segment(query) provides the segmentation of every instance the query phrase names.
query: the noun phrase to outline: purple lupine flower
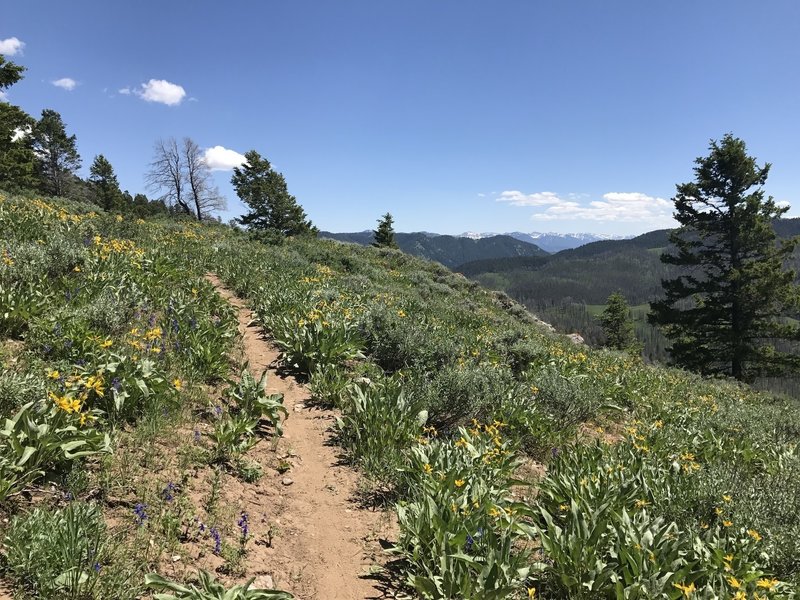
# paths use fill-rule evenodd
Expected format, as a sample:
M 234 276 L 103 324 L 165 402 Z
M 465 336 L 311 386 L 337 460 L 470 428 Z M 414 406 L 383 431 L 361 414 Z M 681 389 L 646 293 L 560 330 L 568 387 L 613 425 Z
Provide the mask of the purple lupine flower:
M 119 378 L 118 377 L 114 377 L 112 381 L 111 386 L 115 391 L 119 391 L 121 388 L 121 382 Z
M 219 554 L 221 550 L 221 536 L 219 532 L 216 527 L 211 527 L 209 531 L 211 536 L 214 540 L 215 545 L 213 550 L 214 554 Z
M 243 511 L 237 523 L 241 531 L 241 537 L 243 541 L 248 537 L 249 531 L 249 524 L 248 517 L 247 513 Z
M 174 498 L 175 484 L 170 480 L 162 491 L 162 496 L 166 502 L 171 502 Z
M 137 503 L 134 508 L 134 512 L 137 520 L 137 525 L 142 526 L 145 520 L 147 520 L 148 516 L 146 512 L 147 505 L 142 503 Z

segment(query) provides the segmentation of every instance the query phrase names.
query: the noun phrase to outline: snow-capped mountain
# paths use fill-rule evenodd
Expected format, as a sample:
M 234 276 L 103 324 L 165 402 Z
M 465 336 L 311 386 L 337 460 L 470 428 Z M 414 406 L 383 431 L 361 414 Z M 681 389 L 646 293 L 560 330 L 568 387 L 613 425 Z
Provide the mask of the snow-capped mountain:
M 627 236 L 587 233 L 579 233 L 531 232 L 508 232 L 504 234 L 519 240 L 534 244 L 546 251 L 551 253 L 584 245 L 596 241 L 622 239 L 628 239 L 634 236 Z M 459 237 L 466 237 L 472 239 L 480 239 L 498 235 L 498 233 L 490 232 L 465 232 Z

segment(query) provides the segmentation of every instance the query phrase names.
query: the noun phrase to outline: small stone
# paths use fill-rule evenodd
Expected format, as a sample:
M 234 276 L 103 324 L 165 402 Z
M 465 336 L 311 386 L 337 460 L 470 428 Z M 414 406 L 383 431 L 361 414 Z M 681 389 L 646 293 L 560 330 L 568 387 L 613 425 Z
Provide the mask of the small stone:
M 274 589 L 275 585 L 273 579 L 271 575 L 261 575 L 263 576 L 256 577 L 253 583 L 253 588 L 260 589 Z
M 303 410 L 305 407 L 305 405 L 300 403 L 294 405 L 294 410 L 295 412 L 299 412 Z
M 284 486 L 289 486 L 293 484 L 294 483 L 293 479 L 292 479 L 288 477 L 284 477 L 281 482 Z
M 181 560 L 181 556 L 179 555 L 174 555 L 171 557 L 173 562 L 177 562 Z

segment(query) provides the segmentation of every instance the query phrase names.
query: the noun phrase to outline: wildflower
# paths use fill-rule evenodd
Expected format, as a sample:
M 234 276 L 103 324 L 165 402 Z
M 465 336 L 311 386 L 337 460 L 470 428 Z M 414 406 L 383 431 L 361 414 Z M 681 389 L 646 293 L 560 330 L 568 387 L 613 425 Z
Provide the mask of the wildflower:
M 461 479 L 456 479 L 454 483 L 457 488 L 463 487 L 465 485 L 465 481 Z
M 86 388 L 94 391 L 98 396 L 103 397 L 104 395 L 103 378 L 99 375 L 91 376 L 87 379 L 86 384 Z
M 534 588 L 527 588 L 527 596 L 529 599 L 533 599 L 535 597 L 536 593 L 536 589 Z
M 724 520 L 722 524 L 726 527 L 729 527 L 733 525 L 733 522 L 729 520 Z
M 563 503 L 559 505 L 559 510 L 563 511 L 561 512 L 565 512 L 569 509 L 569 505 Z
M 731 502 L 732 501 L 732 497 L 729 495 L 726 494 L 722 496 L 723 501 L 727 503 Z
M 145 520 L 147 520 L 148 516 L 146 512 L 147 505 L 142 503 L 137 503 L 134 508 L 134 512 L 137 520 L 137 525 L 142 526 Z
M 739 589 L 741 586 L 741 582 L 736 578 L 732 576 L 729 576 L 727 580 L 730 586 L 735 589 Z
M 60 374 L 58 370 L 53 370 L 48 372 L 48 378 L 56 380 L 60 378 Z
M 673 583 L 673 587 L 679 590 L 683 593 L 683 596 L 687 598 L 691 596 L 696 590 L 694 583 L 687 584 L 683 584 Z
M 221 550 L 221 535 L 216 527 L 211 527 L 209 531 L 210 534 L 214 540 L 214 551 L 213 549 L 214 554 L 219 554 Z
M 113 343 L 111 339 L 106 339 L 106 340 L 101 343 L 100 342 L 100 347 L 105 349 L 110 347 L 114 344 Z
M 652 504 L 645 499 L 637 499 L 635 503 L 635 507 L 638 508 L 643 508 Z
M 756 530 L 752 529 L 747 529 L 747 534 L 757 542 L 759 542 L 762 538 L 762 537 Z
M 112 381 L 111 386 L 115 391 L 119 391 L 121 388 L 121 382 L 119 378 L 118 377 L 114 377 Z
M 178 391 L 182 391 L 181 390 L 183 386 L 183 382 L 178 378 L 177 378 L 173 380 L 172 384 L 174 388 Z
M 398 317 L 403 318 L 404 318 L 407 316 L 405 312 L 401 309 L 402 310 L 398 310 L 397 313 Z
M 456 447 L 465 447 L 467 446 L 467 442 L 462 436 L 455 444 Z
M 166 502 L 171 502 L 174 498 L 175 484 L 170 480 L 162 491 L 162 496 Z
M 756 586 L 762 588 L 771 590 L 780 582 L 776 579 L 772 579 L 762 578 L 757 581 Z
M 720 507 L 716 507 L 714 510 L 716 515 L 719 516 L 723 513 L 723 511 Z
M 425 463 L 423 466 L 423 471 L 427 474 L 431 474 L 432 470 L 432 468 L 430 464 L 429 463 Z
M 746 594 L 744 591 L 740 590 L 734 594 L 733 599 L 734 600 L 746 600 Z
M 248 517 L 247 513 L 243 511 L 237 523 L 241 531 L 241 538 L 243 542 L 247 539 L 249 532 L 249 524 Z

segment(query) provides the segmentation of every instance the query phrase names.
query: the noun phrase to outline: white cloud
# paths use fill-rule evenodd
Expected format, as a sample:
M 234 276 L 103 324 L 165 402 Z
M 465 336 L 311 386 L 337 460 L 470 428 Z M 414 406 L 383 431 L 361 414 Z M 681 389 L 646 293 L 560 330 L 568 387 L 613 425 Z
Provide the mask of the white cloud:
M 538 192 L 531 194 L 525 194 L 516 190 L 502 191 L 496 201 L 501 202 L 507 202 L 513 206 L 535 206 L 554 205 L 562 203 L 566 201 L 558 197 L 555 193 L 546 191 L 544 192 Z
M 7 99 L 7 95 L 4 91 L 0 90 L 0 101 L 6 101 Z
M 165 80 L 160 80 L 152 79 L 141 85 L 140 89 L 136 90 L 136 94 L 145 101 L 161 103 L 171 106 L 179 105 L 187 94 L 183 87 Z
M 16 128 L 12 134 L 11 141 L 14 142 L 20 140 L 24 138 L 31 133 L 32 129 L 30 126 L 23 128 Z
M 673 226 L 672 215 L 674 207 L 672 201 L 638 192 L 610 192 L 603 195 L 601 200 L 587 200 L 588 194 L 567 194 L 566 199 L 553 192 L 539 192 L 528 194 L 513 190 L 502 192 L 495 200 L 499 202 L 507 202 L 514 206 L 528 206 L 539 207 L 540 211 L 531 216 L 532 220 L 552 221 L 559 220 L 581 220 L 607 222 L 637 222 L 655 226 Z
M 125 87 L 118 90 L 118 93 L 122 95 L 129 95 L 131 94 L 131 90 L 129 87 Z
M 70 91 L 74 90 L 78 84 L 75 80 L 71 78 L 66 77 L 50 82 L 55 86 L 61 88 L 65 90 Z
M 222 146 L 215 146 L 205 150 L 204 159 L 206 163 L 212 171 L 226 171 L 231 170 L 235 167 L 240 166 L 246 162 L 245 156 L 233 150 L 225 148 Z
M 19 53 L 21 53 L 25 46 L 25 43 L 15 37 L 0 40 L 0 54 L 7 56 L 13 56 Z
M 777 201 L 776 204 L 779 208 L 791 208 L 791 204 L 790 202 L 785 200 L 780 200 L 782 201 Z

